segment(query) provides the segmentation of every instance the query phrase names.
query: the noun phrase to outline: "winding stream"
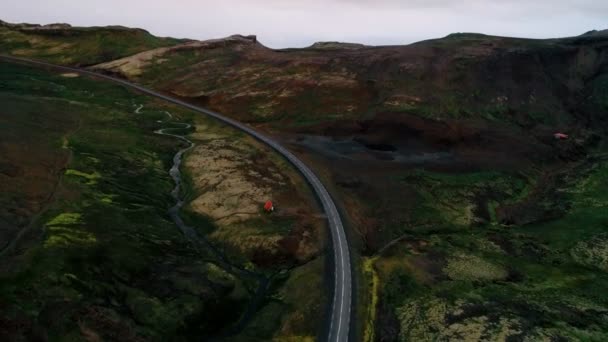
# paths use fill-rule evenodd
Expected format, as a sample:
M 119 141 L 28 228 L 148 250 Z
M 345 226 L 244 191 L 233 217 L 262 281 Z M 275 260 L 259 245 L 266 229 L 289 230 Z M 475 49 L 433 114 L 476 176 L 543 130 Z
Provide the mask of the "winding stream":
M 157 134 L 173 137 L 186 142 L 188 146 L 179 150 L 173 157 L 173 164 L 169 171 L 169 173 L 175 184 L 175 186 L 171 192 L 172 197 L 176 200 L 176 204 L 168 210 L 172 219 L 188 239 L 193 240 L 197 240 L 198 236 L 195 230 L 184 223 L 180 215 L 180 211 L 184 204 L 184 199 L 180 196 L 181 188 L 181 173 L 180 169 L 183 155 L 188 151 L 194 147 L 194 143 L 188 139 L 181 135 L 170 133 L 167 132 L 191 128 L 191 124 L 179 123 L 173 123 L 176 124 L 183 125 L 183 127 L 177 127 L 165 128 L 154 131 Z
M 165 111 L 164 113 L 168 116 L 168 120 L 160 122 L 167 124 L 178 125 L 182 127 L 170 127 L 159 129 L 153 132 L 157 134 L 172 137 L 180 140 L 186 143 L 187 147 L 182 148 L 173 156 L 173 165 L 168 172 L 176 185 L 170 193 L 176 202 L 174 206 L 170 208 L 168 212 L 171 218 L 187 239 L 200 245 L 201 244 L 208 248 L 218 258 L 220 267 L 231 274 L 252 279 L 258 282 L 258 286 L 255 292 L 252 296 L 243 315 L 239 318 L 238 322 L 218 336 L 220 338 L 225 337 L 239 333 L 249 322 L 262 303 L 268 291 L 270 278 L 263 274 L 251 271 L 230 262 L 224 253 L 217 248 L 206 239 L 197 234 L 196 230 L 192 227 L 187 225 L 181 217 L 180 212 L 185 203 L 185 201 L 181 194 L 181 187 L 182 181 L 180 168 L 184 154 L 193 148 L 195 144 L 183 135 L 171 132 L 190 129 L 192 126 L 186 123 L 170 122 L 173 118 L 171 113 Z M 134 113 L 140 114 L 143 107 L 141 104 Z

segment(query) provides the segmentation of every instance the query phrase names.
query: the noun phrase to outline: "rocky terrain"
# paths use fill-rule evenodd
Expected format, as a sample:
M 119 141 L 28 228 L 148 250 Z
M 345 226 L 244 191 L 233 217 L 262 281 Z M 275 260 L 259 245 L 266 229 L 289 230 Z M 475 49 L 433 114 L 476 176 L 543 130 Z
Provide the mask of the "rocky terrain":
M 319 173 L 345 212 L 351 243 L 357 248 L 357 339 L 382 341 L 407 340 L 606 340 L 608 304 L 602 293 L 608 284 L 606 257 L 608 146 L 605 141 L 608 107 L 608 39 L 603 31 L 591 31 L 578 37 L 538 40 L 461 33 L 404 46 L 366 46 L 333 42 L 315 44 L 309 48 L 274 50 L 266 47 L 253 36 L 233 36 L 222 40 L 174 42 L 114 58 L 99 57 L 95 63 L 59 59 L 31 52 L 31 56 L 73 65 L 88 65 L 94 70 L 123 77 L 245 121 L 283 141 Z M 281 182 L 294 178 L 274 161 L 252 162 L 250 146 L 214 130 L 200 129 L 210 135 L 192 135 L 201 142 L 185 160 L 192 184 L 191 209 L 219 222 L 208 235 L 243 261 L 270 270 L 275 264 L 292 265 L 312 260 L 301 268 L 318 269 L 318 243 L 321 239 L 314 212 L 281 195 L 292 190 Z M 281 223 L 264 232 L 250 232 L 256 221 L 265 218 L 254 211 L 253 199 L 271 194 L 287 205 L 278 209 Z M 281 304 L 269 303 L 261 312 L 275 313 L 298 301 L 288 295 L 298 293 L 296 269 L 280 292 Z M 308 332 L 295 312 L 291 322 L 260 329 L 282 331 L 290 326 Z M 21 50 L 3 42 L 2 51 L 19 55 Z M 30 37 L 23 29 L 5 28 L 5 35 L 15 32 Z M 556 132 L 568 134 L 568 140 L 555 139 Z M 255 327 L 265 319 L 257 318 L 251 324 Z M 280 227 L 290 221 L 290 232 Z

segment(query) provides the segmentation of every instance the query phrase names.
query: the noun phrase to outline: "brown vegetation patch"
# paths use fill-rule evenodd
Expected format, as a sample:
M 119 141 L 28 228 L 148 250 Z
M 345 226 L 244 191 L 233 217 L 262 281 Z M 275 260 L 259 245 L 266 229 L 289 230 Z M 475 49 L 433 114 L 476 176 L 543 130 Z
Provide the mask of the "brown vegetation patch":
M 212 240 L 220 241 L 243 253 L 259 266 L 268 266 L 295 261 L 302 262 L 317 256 L 320 249 L 323 221 L 314 208 L 310 208 L 310 199 L 303 192 L 301 181 L 295 181 L 300 177 L 288 164 L 268 156 L 268 152 L 257 143 L 247 138 L 236 138 L 224 129 L 215 129 L 208 126 L 198 126 L 198 132 L 193 135 L 197 143 L 186 160 L 186 167 L 193 180 L 197 195 L 190 204 L 192 210 L 212 218 L 218 227 L 211 235 Z M 262 207 L 266 200 L 273 200 L 276 210 L 271 214 L 264 213 Z

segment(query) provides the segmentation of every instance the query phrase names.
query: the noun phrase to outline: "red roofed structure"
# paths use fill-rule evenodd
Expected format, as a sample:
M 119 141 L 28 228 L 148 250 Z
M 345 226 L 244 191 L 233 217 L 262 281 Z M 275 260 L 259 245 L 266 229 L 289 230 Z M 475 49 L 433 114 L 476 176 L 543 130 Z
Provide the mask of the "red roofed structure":
M 568 135 L 563 133 L 559 133 L 559 132 L 554 134 L 555 139 L 562 140 L 568 139 Z
M 274 209 L 273 204 L 269 199 L 264 205 L 264 210 L 267 212 L 272 212 Z

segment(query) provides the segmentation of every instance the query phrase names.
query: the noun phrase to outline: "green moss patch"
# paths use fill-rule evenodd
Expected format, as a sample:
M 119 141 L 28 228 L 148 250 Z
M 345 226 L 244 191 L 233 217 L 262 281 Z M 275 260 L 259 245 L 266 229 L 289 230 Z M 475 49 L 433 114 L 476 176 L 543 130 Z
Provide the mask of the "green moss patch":
M 597 268 L 608 272 L 608 236 L 604 235 L 600 235 L 588 240 L 579 242 L 571 249 L 570 253 L 575 261 L 584 265 Z
M 505 279 L 508 274 L 504 268 L 498 265 L 494 264 L 474 255 L 456 255 L 449 258 L 446 266 L 443 271 L 452 279 L 457 280 L 478 280 L 482 281 L 499 280 Z

